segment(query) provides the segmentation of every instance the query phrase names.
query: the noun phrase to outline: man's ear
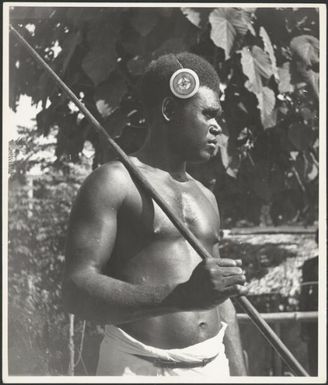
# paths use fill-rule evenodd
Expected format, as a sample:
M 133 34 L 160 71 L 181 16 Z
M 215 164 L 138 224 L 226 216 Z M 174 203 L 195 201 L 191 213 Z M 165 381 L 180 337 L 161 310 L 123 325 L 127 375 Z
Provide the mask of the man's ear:
M 162 114 L 165 120 L 168 122 L 172 121 L 172 120 L 174 117 L 176 110 L 176 104 L 172 97 L 165 97 L 162 102 L 161 109 Z

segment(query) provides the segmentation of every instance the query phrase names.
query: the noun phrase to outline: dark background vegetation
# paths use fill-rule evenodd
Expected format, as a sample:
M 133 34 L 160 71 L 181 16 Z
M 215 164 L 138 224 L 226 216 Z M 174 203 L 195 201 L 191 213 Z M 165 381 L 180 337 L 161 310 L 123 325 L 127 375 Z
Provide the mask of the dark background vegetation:
M 148 63 L 162 54 L 187 50 L 198 54 L 210 61 L 218 72 L 222 83 L 220 92 L 224 115 L 221 123 L 224 130 L 222 146 L 215 157 L 206 164 L 190 166 L 189 172 L 214 191 L 219 204 L 224 228 L 281 225 L 311 226 L 317 224 L 318 208 L 318 150 L 319 122 L 318 118 L 319 14 L 316 8 L 201 8 L 125 8 L 11 7 L 10 21 L 72 89 L 107 130 L 129 154 L 142 146 L 147 127 L 138 98 L 138 82 Z M 36 117 L 35 128 L 19 127 L 19 139 L 10 143 L 9 212 L 9 354 L 10 374 L 66 374 L 68 362 L 68 317 L 63 311 L 61 301 L 61 281 L 67 220 L 74 196 L 86 175 L 99 165 L 115 157 L 83 116 L 79 114 L 46 73 L 10 35 L 10 106 L 15 112 L 21 95 L 29 95 L 33 103 L 43 107 Z M 268 243 L 263 246 L 260 239 L 258 245 L 225 242 L 223 252 L 231 257 L 243 250 L 250 280 L 263 278 L 270 269 L 296 256 L 289 248 Z M 257 302 L 261 309 L 275 311 L 298 309 L 297 291 L 293 285 L 288 292 L 282 290 L 287 281 L 281 278 L 275 286 L 276 307 L 272 305 L 272 297 L 258 297 Z M 77 372 L 93 374 L 96 357 L 94 352 L 101 336 L 101 327 L 87 323 L 83 359 L 77 367 Z M 266 280 L 254 290 L 253 295 L 268 293 Z M 82 322 L 76 321 L 76 344 L 80 342 Z M 41 154 L 45 151 L 55 154 L 55 161 Z M 38 176 L 31 177 L 31 171 L 38 166 Z M 292 275 L 299 279 L 294 265 L 290 269 Z M 291 292 L 295 302 L 287 302 Z M 86 149 L 91 149 L 92 156 L 88 158 Z M 53 138 L 50 145 L 43 138 Z M 54 47 L 60 47 L 59 55 Z

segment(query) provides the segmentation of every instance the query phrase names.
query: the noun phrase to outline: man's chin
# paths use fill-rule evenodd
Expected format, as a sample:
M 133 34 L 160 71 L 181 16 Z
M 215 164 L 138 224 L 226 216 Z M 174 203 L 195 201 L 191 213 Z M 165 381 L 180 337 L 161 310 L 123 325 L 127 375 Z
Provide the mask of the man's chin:
M 189 157 L 191 158 L 186 161 L 189 163 L 203 163 L 207 162 L 211 157 L 212 159 L 212 155 L 207 152 L 206 153 L 198 154 L 197 156 Z

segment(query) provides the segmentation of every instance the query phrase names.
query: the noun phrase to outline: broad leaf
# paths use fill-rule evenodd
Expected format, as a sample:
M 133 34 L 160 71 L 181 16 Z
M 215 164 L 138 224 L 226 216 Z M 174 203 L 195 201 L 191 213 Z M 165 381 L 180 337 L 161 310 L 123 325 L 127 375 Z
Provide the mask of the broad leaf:
M 107 23 L 103 23 L 98 25 L 94 23 L 89 28 L 87 37 L 90 47 L 89 51 L 82 61 L 82 68 L 91 79 L 95 85 L 97 85 L 108 78 L 109 74 L 115 69 L 117 62 L 117 56 L 115 48 L 116 44 L 116 35 L 120 32 L 114 28 L 116 24 L 113 19 L 113 14 L 111 17 Z
M 259 107 L 261 115 L 261 119 L 264 129 L 266 129 L 272 127 L 276 125 L 277 115 L 277 113 L 275 109 L 276 100 L 274 92 L 269 88 L 267 87 L 263 87 L 261 92 L 255 96 L 257 96 L 259 103 Z
M 259 72 L 255 63 L 255 59 L 251 51 L 248 47 L 244 47 L 241 52 L 241 63 L 243 71 L 243 72 L 248 78 L 248 79 L 245 84 L 246 88 L 250 91 L 254 93 L 260 93 L 262 90 L 262 81 Z
M 291 63 L 287 62 L 286 62 L 282 65 L 283 66 L 278 68 L 279 79 L 278 88 L 280 93 L 289 93 L 293 92 L 294 88 L 294 86 L 295 85 L 291 84 L 290 64 Z
M 227 17 L 236 30 L 238 34 L 242 36 L 246 35 L 247 31 L 249 30 L 250 22 L 250 16 L 244 9 L 240 8 L 227 8 L 227 14 L 226 12 Z
M 260 29 L 259 34 L 263 40 L 265 52 L 268 54 L 271 62 L 273 74 L 274 74 L 276 80 L 280 79 L 279 78 L 275 55 L 273 47 L 270 39 L 265 29 L 261 25 Z
M 261 114 L 261 120 L 264 128 L 273 127 L 276 123 L 276 112 L 274 111 L 275 103 L 275 96 L 273 91 L 267 87 L 263 87 L 262 81 L 262 77 L 269 79 L 272 75 L 272 69 L 268 57 L 260 47 L 254 46 L 251 50 L 246 47 L 244 47 L 241 53 L 241 61 L 243 72 L 249 78 L 244 85 L 247 89 L 255 94 L 258 100 L 259 109 Z
M 301 60 L 308 68 L 312 68 L 319 64 L 319 40 L 313 36 L 309 35 L 303 35 L 295 37 L 291 40 L 290 47 L 293 54 L 296 58 Z
M 94 99 L 98 110 L 103 118 L 110 116 L 119 106 L 127 90 L 125 80 L 121 75 L 116 73 L 112 73 L 110 77 L 107 81 L 96 87 L 94 95 Z
M 210 36 L 215 45 L 223 49 L 225 53 L 225 59 L 227 60 L 230 56 L 232 47 L 234 43 L 235 38 L 237 34 L 236 30 L 226 17 L 226 11 L 222 9 L 216 9 L 209 15 L 209 21 L 211 25 L 211 32 Z
M 62 52 L 59 54 L 64 58 L 61 70 L 61 75 L 63 76 L 64 75 L 77 47 L 81 42 L 82 40 L 81 36 L 80 31 L 78 31 L 73 33 L 69 34 L 63 43 Z
M 273 71 L 272 66 L 270 62 L 269 56 L 259 47 L 255 45 L 255 46 L 252 47 L 251 52 L 254 61 L 254 65 L 258 74 L 262 76 L 263 78 L 268 79 L 273 75 Z
M 319 76 L 318 72 L 319 68 L 319 40 L 313 36 L 309 35 L 301 35 L 293 38 L 290 44 L 290 48 L 293 54 L 293 61 L 295 65 L 296 71 L 301 77 L 301 79 L 307 82 L 312 88 L 317 99 L 319 99 Z
M 203 28 L 208 22 L 208 18 L 209 10 L 205 8 L 181 8 L 181 10 L 184 15 L 191 23 L 199 28 Z
M 246 34 L 249 29 L 253 33 L 254 31 L 250 22 L 249 14 L 242 9 L 232 8 L 217 8 L 211 13 L 209 17 L 209 21 L 211 25 L 211 34 L 210 36 L 215 45 L 221 48 L 225 51 L 225 58 L 226 60 L 230 57 L 232 48 L 237 35 L 242 36 L 246 35 Z
M 82 68 L 86 73 L 92 80 L 95 85 L 97 85 L 108 78 L 109 74 L 115 69 L 117 59 L 115 50 L 115 46 L 113 43 L 110 47 L 108 44 L 104 48 L 98 47 L 88 52 L 82 63 Z
M 130 22 L 134 29 L 143 37 L 148 35 L 159 21 L 159 17 L 157 12 L 151 9 L 144 8 L 140 9 L 134 9 L 134 13 L 131 18 Z

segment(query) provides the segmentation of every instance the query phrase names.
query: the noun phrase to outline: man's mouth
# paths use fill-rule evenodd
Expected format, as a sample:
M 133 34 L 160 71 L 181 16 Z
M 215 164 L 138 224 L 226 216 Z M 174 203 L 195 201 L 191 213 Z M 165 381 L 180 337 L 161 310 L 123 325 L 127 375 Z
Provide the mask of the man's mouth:
M 207 143 L 209 147 L 214 148 L 214 150 L 217 146 L 217 141 L 215 140 L 209 140 Z

